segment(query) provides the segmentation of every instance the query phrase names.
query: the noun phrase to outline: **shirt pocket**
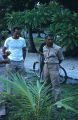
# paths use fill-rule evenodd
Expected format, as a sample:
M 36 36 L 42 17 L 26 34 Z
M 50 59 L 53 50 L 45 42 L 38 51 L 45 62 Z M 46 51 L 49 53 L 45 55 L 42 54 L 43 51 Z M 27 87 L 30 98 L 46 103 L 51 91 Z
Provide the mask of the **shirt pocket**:
M 44 57 L 48 57 L 48 50 L 45 50 L 43 51 Z

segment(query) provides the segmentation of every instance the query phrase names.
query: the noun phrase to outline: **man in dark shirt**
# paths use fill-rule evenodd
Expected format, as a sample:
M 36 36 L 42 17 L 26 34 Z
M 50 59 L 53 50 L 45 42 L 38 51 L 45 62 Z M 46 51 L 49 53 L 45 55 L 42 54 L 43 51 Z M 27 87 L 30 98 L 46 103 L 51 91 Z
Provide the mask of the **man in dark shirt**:
M 43 48 L 46 44 L 45 41 L 40 45 L 39 52 L 43 53 Z
M 44 62 L 44 58 L 43 51 L 43 47 L 46 45 L 45 40 L 41 45 L 39 49 L 40 59 L 40 76 L 41 78 L 42 69 L 43 71 Z

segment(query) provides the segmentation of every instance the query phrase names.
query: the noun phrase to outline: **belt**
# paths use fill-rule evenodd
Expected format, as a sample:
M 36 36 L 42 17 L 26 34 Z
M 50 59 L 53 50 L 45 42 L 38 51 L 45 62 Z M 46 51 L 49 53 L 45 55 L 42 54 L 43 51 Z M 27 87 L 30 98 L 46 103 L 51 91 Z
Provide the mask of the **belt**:
M 49 65 L 56 64 L 60 64 L 58 63 L 52 63 L 45 62 L 43 63 Z
M 22 62 L 24 60 L 18 61 L 10 60 L 10 62 Z

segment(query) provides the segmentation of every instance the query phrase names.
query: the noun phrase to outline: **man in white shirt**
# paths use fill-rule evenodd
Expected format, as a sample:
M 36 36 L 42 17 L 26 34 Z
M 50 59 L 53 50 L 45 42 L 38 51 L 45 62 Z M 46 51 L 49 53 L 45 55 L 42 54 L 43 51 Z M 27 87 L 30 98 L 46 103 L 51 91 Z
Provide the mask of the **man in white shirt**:
M 7 72 L 17 73 L 16 72 L 18 71 L 20 73 L 24 73 L 25 71 L 24 65 L 24 61 L 26 56 L 26 46 L 25 39 L 21 37 L 19 36 L 21 36 L 21 32 L 19 27 L 15 27 L 14 29 L 13 27 L 12 36 L 6 39 L 4 44 L 3 51 L 4 56 L 6 54 L 6 50 L 8 50 L 10 53 L 9 57 L 8 55 L 9 63 L 6 68 L 7 68 Z

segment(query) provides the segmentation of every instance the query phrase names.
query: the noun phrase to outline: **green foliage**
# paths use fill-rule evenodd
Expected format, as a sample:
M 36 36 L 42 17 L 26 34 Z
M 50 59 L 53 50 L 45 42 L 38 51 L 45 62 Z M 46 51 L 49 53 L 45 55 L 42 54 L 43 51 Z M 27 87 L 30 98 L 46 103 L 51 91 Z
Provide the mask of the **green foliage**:
M 52 3 L 48 5 L 44 4 L 40 4 L 38 7 L 37 5 L 31 10 L 26 10 L 25 12 L 25 9 L 22 13 L 21 11 L 15 12 L 10 13 L 6 14 L 6 18 L 8 27 L 17 25 L 21 26 L 19 25 L 23 25 L 23 29 L 26 25 L 27 29 L 29 26 L 32 26 L 32 28 L 37 28 L 38 29 L 44 27 L 42 26 L 46 26 L 50 24 L 51 23 L 51 19 L 53 12 L 55 12 L 54 8 L 55 8 L 56 3 L 54 2 L 52 2 Z
M 44 40 L 43 38 L 34 38 L 34 42 L 37 50 L 39 50 L 39 48 L 41 44 L 42 42 L 43 44 Z
M 9 13 L 13 12 L 13 11 L 18 11 L 19 12 L 19 11 L 23 11 L 28 9 L 30 10 L 30 9 L 33 9 L 33 7 L 35 6 L 36 3 L 38 2 L 37 0 L 33 1 L 32 0 L 20 0 L 20 1 L 19 0 L 13 0 L 13 1 L 12 0 L 0 0 L 0 30 L 2 30 L 5 29 L 7 26 L 6 26 L 5 15 L 8 12 Z M 17 22 L 18 23 L 18 22 Z M 17 25 L 18 25 L 18 24 Z
M 77 22 L 78 17 L 78 13 L 72 12 L 69 10 L 62 7 L 64 6 L 59 5 L 57 2 L 53 1 L 49 3 L 49 5 L 44 4 L 44 5 L 35 6 L 32 10 L 28 10 L 21 12 L 12 12 L 11 14 L 7 14 L 6 16 L 8 27 L 11 28 L 13 26 L 19 25 L 20 26 L 24 29 L 28 28 L 26 29 L 28 29 L 31 25 L 34 30 L 34 28 L 38 29 L 42 29 L 44 27 L 49 27 L 50 24 L 50 26 L 49 30 L 55 33 L 55 34 L 59 36 L 59 39 L 57 39 L 57 42 L 63 47 L 67 49 L 72 49 L 78 46 L 78 20 Z
M 3 31 L 1 32 L 0 43 L 0 47 L 2 47 L 6 38 L 8 37 L 8 31 L 6 30 L 7 31 Z
M 36 78 L 36 83 L 30 83 L 26 81 L 22 78 L 23 77 L 17 74 L 15 75 L 12 74 L 11 79 L 12 77 L 12 81 L 8 80 L 3 79 L 5 78 L 0 77 L 0 81 L 3 81 L 4 83 L 8 83 L 8 90 L 11 87 L 13 88 L 14 94 L 12 95 L 8 93 L 10 92 L 6 91 L 8 92 L 3 92 L 3 99 L 6 98 L 7 98 L 10 103 L 11 101 L 11 105 L 9 106 L 10 112 L 9 116 L 8 117 L 11 117 L 9 118 L 8 119 L 10 120 L 10 119 L 11 118 L 11 120 L 28 120 L 32 119 L 31 120 L 35 119 L 33 120 L 51 120 L 53 118 L 52 109 L 53 109 L 55 105 L 59 105 L 64 107 L 66 110 L 67 111 L 71 111 L 76 113 L 77 114 L 78 114 L 78 110 L 74 109 L 74 106 L 71 107 L 70 102 L 71 104 L 73 100 L 74 102 L 76 97 L 77 100 L 77 94 L 71 97 L 67 97 L 59 101 L 54 104 L 52 102 L 52 98 L 51 94 L 48 94 L 48 91 L 50 86 L 45 86 L 45 82 L 44 84 L 42 84 L 37 80 L 40 78 Z
M 31 25 L 32 27 L 33 28 L 39 28 L 37 27 L 41 28 L 41 26 L 45 24 L 45 26 L 47 22 L 50 21 L 50 16 L 49 18 L 50 13 L 49 15 L 50 11 L 50 8 L 48 11 L 48 7 L 45 5 L 40 5 L 38 8 L 37 6 L 30 11 L 31 10 L 22 11 L 24 12 L 12 12 L 11 14 L 9 13 L 6 14 L 6 18 L 8 27 L 11 28 L 13 26 L 14 26 L 18 25 L 23 27 L 23 29 L 27 27 L 28 29 Z
M 67 101 L 67 100 L 63 102 L 73 108 L 75 108 L 77 110 L 76 113 L 78 110 L 78 105 L 77 107 L 78 101 L 78 85 L 76 84 L 66 84 L 62 85 L 62 87 L 63 92 L 62 96 L 64 99 L 69 97 L 70 101 Z M 78 114 L 75 114 L 75 113 L 68 110 L 65 111 L 64 109 L 61 114 L 61 120 L 63 120 L 64 117 L 65 119 L 66 120 L 77 120 L 78 118 Z
M 34 29 L 43 29 L 43 27 L 45 32 L 47 30 L 45 29 L 46 27 L 49 32 L 49 30 L 53 32 L 60 37 L 57 39 L 57 43 L 60 44 L 62 44 L 60 45 L 68 50 L 71 50 L 77 47 L 78 47 L 78 20 L 77 22 L 78 17 L 78 13 L 73 12 L 68 9 L 65 9 L 64 7 L 54 0 L 52 1 L 48 4 L 41 4 L 41 2 L 43 3 L 47 2 L 47 3 L 50 1 L 40 1 L 40 4 L 38 5 L 35 4 L 39 1 L 36 1 L 32 4 L 34 5 L 31 5 L 32 1 L 31 0 L 29 1 L 23 0 L 25 1 L 20 0 L 19 4 L 18 5 L 18 1 L 12 1 L 12 3 L 11 4 L 11 0 L 8 0 L 8 2 L 5 1 L 7 0 L 0 1 L 0 2 L 4 7 L 4 3 L 7 7 L 7 2 L 9 4 L 7 8 L 6 7 L 3 9 L 9 12 L 6 15 L 7 25 L 10 29 L 14 26 L 19 26 L 26 30 L 27 29 L 28 31 L 29 27 L 32 27 Z M 19 11 L 19 7 L 17 7 L 21 5 L 22 5 L 21 9 Z M 17 11 L 18 12 L 13 12 L 13 10 Z M 2 28 L 2 23 L 1 26 L 0 24 L 1 28 Z M 8 11 L 11 10 L 11 12 Z M 3 22 L 2 20 L 1 23 Z M 14 8 L 15 6 L 15 10 Z M 26 11 L 25 9 L 26 7 Z M 50 24 L 50 28 L 49 26 Z M 4 18 L 4 15 L 3 16 Z M 4 20 L 5 22 L 5 19 Z
M 8 31 L 2 31 L 1 33 L 2 37 L 3 35 L 5 40 L 8 36 Z
M 12 14 L 7 13 L 6 16 L 7 24 L 9 29 L 10 29 L 14 26 L 21 26 L 19 27 L 23 26 L 22 27 L 24 26 L 23 13 L 24 12 L 20 13 L 22 12 L 12 12 Z
M 52 116 L 49 116 L 52 106 L 51 103 L 50 99 L 51 100 L 49 95 L 46 96 L 46 94 L 49 88 L 49 86 L 45 88 L 43 83 L 43 85 L 42 86 L 38 80 L 35 85 L 31 84 L 28 84 L 21 76 L 17 75 L 13 76 L 12 74 L 12 77 L 13 81 L 11 81 L 7 80 L 7 81 L 3 79 L 3 81 L 9 83 L 9 88 L 11 84 L 12 87 L 13 85 L 13 90 L 14 90 L 16 95 L 12 96 L 14 95 L 10 96 L 12 95 L 8 95 L 8 93 L 6 94 L 9 100 L 12 101 L 13 104 L 15 104 L 15 107 L 19 113 L 18 113 L 15 111 L 14 115 L 15 113 L 15 117 L 17 113 L 17 117 L 20 117 L 22 119 L 23 117 L 23 120 L 27 120 L 25 119 L 30 120 L 32 115 L 32 119 L 37 120 L 39 120 L 41 118 L 45 119 L 46 117 L 47 119 Z M 14 120 L 14 118 L 12 119 Z
M 64 47 L 67 49 L 72 49 L 78 46 L 78 23 L 77 18 L 78 20 L 78 14 L 74 12 L 69 11 L 71 10 L 65 9 L 61 6 L 59 6 L 59 3 L 56 7 L 57 11 L 56 9 L 56 13 L 53 13 L 52 19 L 50 20 L 52 20 L 52 24 L 50 24 L 50 30 L 54 32 L 55 34 L 59 36 L 59 43 Z

